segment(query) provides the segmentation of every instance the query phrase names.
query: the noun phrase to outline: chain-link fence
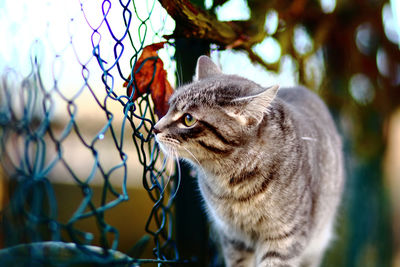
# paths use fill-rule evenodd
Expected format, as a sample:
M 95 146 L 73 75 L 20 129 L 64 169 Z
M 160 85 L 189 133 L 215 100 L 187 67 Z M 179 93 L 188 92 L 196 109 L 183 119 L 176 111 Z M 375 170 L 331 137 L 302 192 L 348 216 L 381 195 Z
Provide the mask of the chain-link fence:
M 173 163 L 164 158 L 154 141 L 152 130 L 156 117 L 150 95 L 145 92 L 135 101 L 122 84 L 127 83 L 137 90 L 134 70 L 141 69 L 136 64 L 145 45 L 160 41 L 163 34 L 174 28 L 173 22 L 156 0 L 148 1 L 85 1 L 67 3 L 19 4 L 23 9 L 15 11 L 11 0 L 5 3 L 6 9 L 10 14 L 2 19 L 9 21 L 8 34 L 17 28 L 17 35 L 33 36 L 29 46 L 30 71 L 28 75 L 12 62 L 12 70 L 3 66 L 0 88 L 0 158 L 3 171 L 2 180 L 3 204 L 1 218 L 1 240 L 3 248 L 0 252 L 0 265 L 32 266 L 80 264 L 84 263 L 133 265 L 147 263 L 169 264 L 181 262 L 173 237 L 173 201 L 180 182 Z M 142 184 L 152 203 L 145 225 L 146 234 L 139 240 L 132 241 L 130 250 L 120 252 L 120 231 L 113 225 L 110 212 L 130 199 L 135 202 L 136 195 L 128 193 L 129 187 Z M 174 72 L 174 67 L 170 56 L 175 49 L 171 44 L 160 51 L 170 74 Z M 134 209 L 121 216 L 132 222 L 132 232 L 136 226 L 134 222 L 140 211 Z M 32 21 L 12 21 L 13 11 L 35 19 Z M 63 185 L 75 188 L 75 193 L 64 198 L 58 195 L 65 193 Z M 143 252 L 147 243 L 153 244 L 152 256 L 145 258 Z M 61 215 L 68 205 L 71 213 L 67 216 Z M 24 46 L 15 42 L 16 49 L 24 50 Z M 32 27 L 33 33 L 17 27 Z M 88 230 L 84 224 L 90 221 L 93 226 Z M 37 31 L 42 25 L 44 31 L 36 36 Z M 43 21 L 40 25 L 34 22 Z

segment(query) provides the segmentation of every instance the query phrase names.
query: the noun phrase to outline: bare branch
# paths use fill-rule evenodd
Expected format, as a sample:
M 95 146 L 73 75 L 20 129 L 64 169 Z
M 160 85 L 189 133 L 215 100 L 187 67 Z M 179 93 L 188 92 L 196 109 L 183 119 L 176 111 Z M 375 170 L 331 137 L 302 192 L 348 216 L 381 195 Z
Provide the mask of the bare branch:
M 162 6 L 166 9 L 168 13 L 176 22 L 176 27 L 173 34 L 165 37 L 166 39 L 181 37 L 205 40 L 218 45 L 223 49 L 228 49 L 243 50 L 248 52 L 251 60 L 258 63 L 267 68 L 276 70 L 278 66 L 268 64 L 251 50 L 254 45 L 262 41 L 267 35 L 264 29 L 264 23 L 267 11 L 269 5 L 269 1 L 260 0 L 251 2 L 249 6 L 251 10 L 251 19 L 246 21 L 236 21 L 222 22 L 217 19 L 215 15 L 200 8 L 194 5 L 188 0 L 159 0 Z
M 216 17 L 190 3 L 188 0 L 159 0 L 162 6 L 166 9 L 168 13 L 176 22 L 176 28 L 173 35 L 167 37 L 170 38 L 180 37 L 193 38 L 207 40 L 220 45 L 224 47 L 236 41 L 239 37 L 238 33 L 229 23 L 218 21 Z
M 176 22 L 176 28 L 173 34 L 165 38 L 172 38 L 181 37 L 201 39 L 217 44 L 224 48 L 246 49 L 263 40 L 266 34 L 262 26 L 260 27 L 254 22 L 259 21 L 260 11 L 256 12 L 258 20 L 221 22 L 215 16 L 215 15 L 200 8 L 194 5 L 188 0 L 159 0 L 162 6 L 166 9 L 169 14 Z M 266 11 L 267 10 L 262 11 L 265 17 Z

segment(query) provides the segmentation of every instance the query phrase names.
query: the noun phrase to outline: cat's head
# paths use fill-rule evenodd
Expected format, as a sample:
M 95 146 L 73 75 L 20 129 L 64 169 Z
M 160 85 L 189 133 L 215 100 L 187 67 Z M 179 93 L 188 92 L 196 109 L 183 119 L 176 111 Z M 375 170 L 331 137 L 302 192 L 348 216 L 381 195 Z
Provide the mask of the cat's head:
M 236 149 L 244 145 L 262 120 L 277 92 L 279 86 L 274 86 L 266 89 L 255 83 L 239 76 L 223 74 L 217 66 L 207 56 L 202 56 L 198 59 L 194 81 L 177 89 L 169 100 L 170 107 L 168 113 L 153 127 L 156 138 L 162 149 L 169 154 L 176 153 L 179 157 L 188 159 L 194 162 L 216 159 L 229 156 Z

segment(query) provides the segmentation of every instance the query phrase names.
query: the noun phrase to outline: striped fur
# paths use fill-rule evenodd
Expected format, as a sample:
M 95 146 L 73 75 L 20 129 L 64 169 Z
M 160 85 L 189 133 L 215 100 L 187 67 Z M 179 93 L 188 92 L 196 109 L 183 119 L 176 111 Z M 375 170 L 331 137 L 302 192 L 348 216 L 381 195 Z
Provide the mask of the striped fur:
M 197 68 L 198 74 L 194 82 L 178 89 L 170 99 L 170 110 L 155 126 L 156 138 L 160 145 L 167 153 L 176 154 L 192 163 L 199 171 L 198 183 L 210 220 L 218 235 L 225 261 L 227 266 L 318 266 L 332 237 L 335 214 L 340 201 L 344 180 L 341 147 L 341 142 L 327 108 L 319 98 L 308 90 L 300 87 L 281 89 L 277 92 L 277 86 L 266 89 L 251 81 L 234 75 L 225 75 L 206 57 L 200 57 Z M 184 114 L 191 114 L 197 121 L 193 126 L 185 127 Z

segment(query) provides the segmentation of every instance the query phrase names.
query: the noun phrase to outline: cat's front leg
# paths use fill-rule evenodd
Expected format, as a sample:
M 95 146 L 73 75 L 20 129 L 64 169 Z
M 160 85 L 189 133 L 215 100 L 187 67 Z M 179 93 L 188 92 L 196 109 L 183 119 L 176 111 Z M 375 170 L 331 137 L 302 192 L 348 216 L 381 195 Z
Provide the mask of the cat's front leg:
M 221 239 L 222 250 L 224 258 L 225 266 L 228 267 L 251 267 L 255 266 L 254 259 L 254 248 L 247 245 L 243 242 L 237 239 L 224 236 Z
M 255 266 L 260 267 L 299 267 L 301 262 L 301 254 L 303 248 L 298 242 L 288 247 L 282 244 L 278 245 L 272 245 L 268 243 L 264 244 L 260 245 L 257 249 L 255 253 Z
M 289 258 L 285 255 L 277 253 L 279 252 L 273 251 L 268 251 L 262 255 L 261 258 L 256 260 L 256 262 L 257 262 L 255 266 L 260 267 L 299 267 L 300 265 L 300 258 L 296 257 L 292 258 Z

